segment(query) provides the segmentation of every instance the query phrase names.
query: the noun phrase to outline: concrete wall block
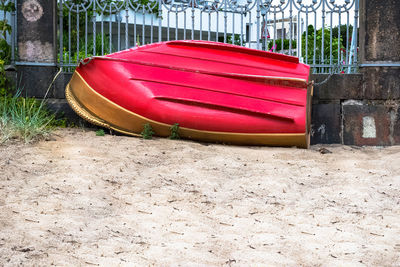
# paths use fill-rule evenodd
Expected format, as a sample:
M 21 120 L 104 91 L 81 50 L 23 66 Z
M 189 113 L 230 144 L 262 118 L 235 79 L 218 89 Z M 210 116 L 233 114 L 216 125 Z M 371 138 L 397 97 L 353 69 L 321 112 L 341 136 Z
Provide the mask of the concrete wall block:
M 17 19 L 18 29 L 17 33 L 18 57 L 20 61 L 45 62 L 50 63 L 54 62 L 56 58 L 55 51 L 56 36 L 55 32 L 56 28 L 55 19 L 55 15 L 56 1 L 52 0 L 17 0 Z
M 311 134 L 311 144 L 322 144 L 341 143 L 341 123 L 340 114 L 341 108 L 339 100 L 326 103 L 314 103 L 312 106 Z
M 39 98 L 43 98 L 48 88 L 57 72 L 57 67 L 50 67 L 28 66 L 18 66 L 17 77 L 17 81 L 22 89 L 23 87 L 22 94 L 23 96 Z M 54 90 L 53 88 L 49 91 L 48 98 L 54 98 Z
M 400 61 L 400 15 L 399 0 L 360 0 L 360 54 L 362 62 L 371 61 Z
M 54 92 L 53 96 L 54 98 L 63 99 L 65 98 L 65 90 L 66 86 L 69 82 L 72 76 L 72 73 L 66 73 L 64 72 L 60 74 L 60 75 L 56 80 L 54 84 Z
M 363 99 L 363 92 L 362 88 L 363 80 L 363 74 L 334 74 L 323 84 L 319 85 L 317 84 L 322 82 L 329 77 L 329 74 L 312 74 L 310 79 L 314 80 L 315 84 L 314 89 L 314 98 L 320 100 L 330 100 L 353 99 Z
M 366 67 L 361 70 L 364 75 L 364 99 L 371 100 L 386 100 L 390 99 L 392 100 L 396 99 L 400 99 L 400 67 Z
M 383 146 L 400 144 L 399 101 L 373 101 L 373 102 L 349 100 L 342 103 L 343 135 L 343 143 L 349 145 L 374 145 Z
M 87 122 L 80 117 L 74 112 L 65 99 L 48 99 L 46 102 L 46 107 L 52 112 L 56 114 L 56 118 L 63 118 L 63 117 L 67 118 L 69 122 L 73 122 L 77 125 L 88 127 L 96 127 L 91 124 Z
M 397 103 L 397 109 L 395 108 L 392 109 L 390 114 L 391 124 L 391 135 L 393 139 L 393 141 L 392 139 L 393 144 L 399 145 L 400 143 L 400 103 Z
M 6 70 L 5 73 L 6 78 L 7 78 L 9 83 L 12 87 L 16 87 L 17 85 L 17 72 L 14 70 Z

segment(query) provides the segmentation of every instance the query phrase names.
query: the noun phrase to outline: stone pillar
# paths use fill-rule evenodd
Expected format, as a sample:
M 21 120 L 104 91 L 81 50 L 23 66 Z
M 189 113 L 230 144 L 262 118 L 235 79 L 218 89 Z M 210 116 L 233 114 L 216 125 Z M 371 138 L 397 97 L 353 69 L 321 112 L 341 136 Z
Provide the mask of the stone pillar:
M 347 101 L 343 103 L 344 139 L 344 144 L 367 145 L 389 145 L 400 144 L 400 116 L 399 112 L 400 90 L 400 14 L 399 1 L 395 0 L 360 0 L 359 54 L 360 72 L 364 75 L 363 90 L 363 101 Z
M 17 0 L 17 45 L 18 49 L 17 64 L 18 78 L 19 86 L 25 89 L 24 95 L 42 98 L 46 91 L 57 70 L 56 63 L 57 63 L 56 48 L 56 0 Z

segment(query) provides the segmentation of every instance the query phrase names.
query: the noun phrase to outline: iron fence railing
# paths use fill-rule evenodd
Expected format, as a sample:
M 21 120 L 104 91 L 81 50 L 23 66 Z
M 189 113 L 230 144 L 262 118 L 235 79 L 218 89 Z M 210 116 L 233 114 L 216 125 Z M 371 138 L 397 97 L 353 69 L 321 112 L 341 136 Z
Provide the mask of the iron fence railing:
M 321 73 L 344 72 L 348 73 L 357 72 L 358 16 L 359 0 L 58 0 L 57 36 L 58 40 L 58 64 L 62 67 L 74 67 L 81 59 L 94 55 L 107 54 L 139 45 L 162 41 L 184 39 L 217 41 L 296 56 L 313 67 L 314 72 Z

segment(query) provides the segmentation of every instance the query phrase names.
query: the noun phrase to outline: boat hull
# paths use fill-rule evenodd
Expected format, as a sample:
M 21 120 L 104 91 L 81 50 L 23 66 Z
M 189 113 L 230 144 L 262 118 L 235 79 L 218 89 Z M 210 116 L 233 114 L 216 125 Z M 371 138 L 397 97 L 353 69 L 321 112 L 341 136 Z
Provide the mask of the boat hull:
M 78 67 L 66 89 L 66 98 L 73 109 L 82 117 L 92 123 L 104 127 L 129 135 L 140 135 L 145 124 L 149 123 L 158 136 L 170 136 L 171 132 L 170 128 L 175 123 L 179 123 L 179 135 L 183 138 L 212 142 L 248 145 L 294 146 L 307 148 L 309 144 L 310 110 L 312 87 L 308 81 L 308 68 L 303 68 L 300 77 L 292 79 L 293 75 L 288 72 L 287 77 L 261 75 L 249 72 L 244 66 L 244 71 L 230 70 L 222 72 L 217 69 L 197 67 L 189 60 L 189 67 L 176 64 L 154 63 L 154 60 L 142 57 L 146 51 L 143 47 L 138 61 L 134 50 L 129 57 L 116 53 L 108 57 L 97 58 L 97 62 L 90 62 Z M 276 96 L 280 89 L 289 95 L 279 100 Z M 152 45 L 158 49 L 157 45 L 168 51 L 168 43 Z M 236 53 L 235 47 L 229 46 L 230 52 Z M 196 45 L 195 41 L 188 45 Z M 239 83 L 243 87 L 235 87 Z M 210 56 L 215 58 L 219 54 Z

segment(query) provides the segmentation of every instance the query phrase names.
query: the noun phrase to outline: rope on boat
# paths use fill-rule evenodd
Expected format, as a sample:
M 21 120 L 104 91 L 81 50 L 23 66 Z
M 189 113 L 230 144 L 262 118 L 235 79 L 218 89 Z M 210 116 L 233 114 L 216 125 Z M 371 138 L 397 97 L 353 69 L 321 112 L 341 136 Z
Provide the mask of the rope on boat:
M 62 72 L 62 68 L 61 67 L 54 77 L 47 90 L 44 96 L 44 98 L 45 100 L 50 90 L 52 85 L 53 85 L 55 81 L 61 73 Z
M 79 65 L 86 65 L 91 62 L 94 58 L 98 58 L 98 56 L 93 56 L 85 59 L 81 59 L 79 63 Z
M 318 83 L 314 83 L 314 86 L 317 87 L 322 85 L 328 82 L 329 80 L 336 72 L 337 71 L 341 69 L 340 66 L 341 65 L 336 65 L 332 70 L 332 71 L 327 78 L 326 78 L 321 82 Z

